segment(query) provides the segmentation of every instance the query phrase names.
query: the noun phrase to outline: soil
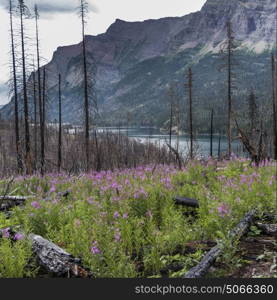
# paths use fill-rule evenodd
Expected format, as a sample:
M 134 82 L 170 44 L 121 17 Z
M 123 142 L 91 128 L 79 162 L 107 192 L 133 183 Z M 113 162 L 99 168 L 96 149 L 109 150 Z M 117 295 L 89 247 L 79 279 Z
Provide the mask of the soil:
M 244 238 L 241 242 L 239 246 L 239 250 L 238 255 L 244 260 L 248 262 L 229 275 L 230 277 L 237 278 L 275 277 L 277 277 L 277 242 L 276 237 L 266 235 L 262 235 L 254 238 L 248 237 Z
M 220 273 L 220 277 L 231 278 L 277 278 L 277 240 L 276 236 L 272 236 L 267 234 L 262 233 L 256 236 L 249 236 L 249 234 L 242 238 L 238 246 L 238 250 L 234 261 L 238 263 L 231 267 L 225 263 L 220 261 L 215 263 L 211 269 L 207 276 L 210 277 L 217 277 Z

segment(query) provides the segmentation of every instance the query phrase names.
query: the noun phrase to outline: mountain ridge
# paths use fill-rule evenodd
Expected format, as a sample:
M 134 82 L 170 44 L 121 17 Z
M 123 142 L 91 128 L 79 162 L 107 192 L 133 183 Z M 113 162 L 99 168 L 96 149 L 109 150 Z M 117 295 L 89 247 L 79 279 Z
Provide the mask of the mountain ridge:
M 136 22 L 129 22 L 118 19 L 103 33 L 95 36 L 86 35 L 87 48 L 90 65 L 94 61 L 97 66 L 96 87 L 100 112 L 103 120 L 107 123 L 115 124 L 124 118 L 129 112 L 136 116 L 133 122 L 148 121 L 157 124 L 163 124 L 168 118 L 166 114 L 167 105 L 165 97 L 167 85 L 172 81 L 182 86 L 185 79 L 185 70 L 192 65 L 198 70 L 198 64 L 212 61 L 211 68 L 214 63 L 213 56 L 218 56 L 219 51 L 226 38 L 226 21 L 230 20 L 233 25 L 234 34 L 241 43 L 237 50 L 243 57 L 245 64 L 251 61 L 255 62 L 254 56 L 264 56 L 275 47 L 274 25 L 275 9 L 273 0 L 207 0 L 201 10 L 181 17 L 168 17 L 156 20 L 148 20 Z M 60 47 L 54 52 L 52 59 L 46 66 L 48 74 L 62 74 L 62 84 L 64 99 L 64 120 L 77 122 L 82 120 L 82 84 L 81 43 L 73 45 Z M 49 100 L 48 115 L 51 120 L 57 119 L 57 83 L 56 76 L 49 76 L 47 85 Z M 206 72 L 210 73 L 210 79 L 219 80 L 215 69 L 207 68 Z M 207 93 L 207 100 L 213 93 L 204 88 L 203 95 Z M 11 104 L 4 107 L 5 112 L 11 111 Z M 262 72 L 258 71 L 257 80 L 267 71 Z M 255 76 L 249 76 L 255 87 Z M 269 61 L 265 60 L 262 64 L 266 66 Z M 222 84 L 215 83 L 214 87 L 221 86 Z M 201 78 L 205 75 L 195 73 Z M 201 104 L 206 105 L 204 98 Z M 216 94 L 218 99 L 223 97 Z

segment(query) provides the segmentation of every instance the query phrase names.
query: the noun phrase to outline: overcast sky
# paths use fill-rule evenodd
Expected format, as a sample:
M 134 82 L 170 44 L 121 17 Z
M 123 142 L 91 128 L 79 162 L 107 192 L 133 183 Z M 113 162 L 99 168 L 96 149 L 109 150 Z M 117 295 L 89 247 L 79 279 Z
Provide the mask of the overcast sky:
M 148 19 L 155 19 L 172 16 L 181 16 L 200 10 L 206 0 L 89 0 L 90 11 L 88 24 L 87 25 L 86 34 L 94 35 L 105 32 L 107 29 L 117 18 L 128 21 L 140 21 Z M 42 55 L 47 61 L 51 60 L 52 54 L 58 46 L 68 45 L 80 42 L 80 22 L 76 13 L 76 8 L 80 0 L 25 0 L 26 5 L 28 5 L 31 9 L 36 2 L 40 11 L 40 35 Z M 9 49 L 9 20 L 6 8 L 9 0 L 0 0 L 0 66 L 1 70 L 0 75 L 0 85 L 7 81 L 9 75 L 8 66 L 9 57 L 8 53 Z M 1 87 L 0 90 L 0 105 L 8 101 L 1 96 Z M 29 35 L 32 36 L 31 26 L 29 26 Z M 27 22 L 32 25 L 33 19 Z M 17 4 L 17 0 L 13 1 Z

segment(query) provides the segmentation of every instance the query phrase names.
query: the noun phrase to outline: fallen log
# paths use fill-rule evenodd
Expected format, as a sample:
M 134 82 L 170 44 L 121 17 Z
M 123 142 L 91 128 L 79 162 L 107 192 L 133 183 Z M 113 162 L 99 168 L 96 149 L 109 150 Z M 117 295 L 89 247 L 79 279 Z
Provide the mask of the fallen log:
M 93 277 L 91 271 L 83 267 L 80 259 L 74 257 L 58 246 L 51 242 L 38 235 L 30 234 L 26 236 L 32 242 L 32 249 L 37 259 L 37 263 L 48 273 L 49 273 L 55 277 L 82 278 L 89 278 Z M 8 228 L 8 238 L 16 241 L 15 234 L 20 232 L 18 230 L 20 226 L 13 226 L 15 227 L 4 228 L 0 229 L 0 238 L 3 238 L 3 234 Z M 21 233 L 23 237 L 27 235 Z
M 37 256 L 38 264 L 42 266 L 48 272 L 55 276 L 62 277 L 77 277 L 88 278 L 92 277 L 92 273 L 81 265 L 81 259 L 75 258 L 60 247 L 38 235 L 33 234 L 29 234 L 28 238 L 32 243 L 32 248 L 35 255 Z
M 174 198 L 175 204 L 185 206 L 196 208 L 199 208 L 199 204 L 198 200 L 194 199 L 192 199 L 184 197 L 177 196 Z
M 24 204 L 25 201 L 17 200 L 13 200 L 15 201 L 10 201 L 6 203 L 1 203 L 0 206 L 0 211 L 6 211 L 16 206 L 20 206 Z
M 38 264 L 44 268 L 48 272 L 58 277 L 74 277 L 89 278 L 93 277 L 91 271 L 83 267 L 80 259 L 74 257 L 58 246 L 40 236 L 30 233 L 27 237 L 32 243 L 32 249 L 37 258 Z M 26 200 L 32 196 L 25 197 L 17 196 L 1 196 L 0 200 L 7 201 L 9 202 L 5 203 L 0 204 L 0 211 L 3 210 L 5 211 L 16 205 L 23 205 Z M 9 233 L 13 239 L 16 233 L 13 228 L 9 228 Z M 4 237 L 2 228 L 0 231 L 0 238 Z M 21 234 L 24 236 L 26 236 L 24 233 Z
M 19 206 L 23 205 L 26 201 L 28 199 L 33 197 L 31 196 L 0 196 L 0 211 L 6 211 L 12 208 L 12 207 Z
M 258 229 L 262 230 L 262 232 L 268 235 L 275 236 L 277 236 L 277 224 L 267 224 L 258 223 L 254 224 L 256 225 Z
M 0 201 L 26 201 L 28 199 L 34 197 L 32 196 L 10 196 L 6 195 L 8 196 L 0 196 Z
M 273 245 L 273 247 L 276 242 L 275 239 L 259 239 L 251 237 L 247 237 L 249 238 L 245 238 L 244 241 L 248 243 L 260 243 L 262 244 Z
M 222 253 L 224 249 L 218 245 L 214 247 L 207 253 L 206 253 L 198 265 L 194 267 L 185 274 L 184 278 L 200 278 L 204 276 L 215 261 Z M 235 228 L 231 231 L 230 236 L 231 239 L 235 238 L 240 239 L 247 231 L 255 216 L 256 212 L 256 210 L 250 210 L 252 211 L 248 212 Z

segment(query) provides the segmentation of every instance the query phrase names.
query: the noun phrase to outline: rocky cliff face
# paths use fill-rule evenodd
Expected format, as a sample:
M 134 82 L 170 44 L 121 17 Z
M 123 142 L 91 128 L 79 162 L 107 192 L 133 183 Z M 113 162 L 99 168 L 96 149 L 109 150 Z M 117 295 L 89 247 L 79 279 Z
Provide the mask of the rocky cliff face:
M 275 0 L 207 0 L 201 11 L 181 17 L 152 20 L 141 22 L 126 22 L 118 19 L 104 34 L 86 37 L 87 47 L 91 63 L 93 57 L 97 67 L 96 86 L 99 109 L 102 119 L 115 124 L 120 120 L 124 122 L 128 111 L 132 114 L 132 121 L 143 122 L 163 123 L 168 118 L 165 91 L 167 85 L 173 81 L 179 86 L 183 86 L 185 79 L 185 72 L 189 65 L 193 67 L 195 81 L 195 92 L 198 104 L 205 110 L 211 105 L 217 106 L 219 111 L 222 106 L 224 95 L 224 73 L 219 73 L 218 68 L 221 63 L 219 51 L 226 38 L 226 23 L 229 19 L 233 25 L 234 34 L 239 43 L 237 50 L 240 66 L 237 73 L 243 74 L 243 80 L 238 80 L 238 86 L 241 92 L 240 96 L 246 93 L 248 88 L 261 86 L 259 92 L 261 97 L 267 97 L 267 81 L 261 79 L 270 78 L 270 66 L 269 53 L 275 45 Z M 49 106 L 48 114 L 50 119 L 57 119 L 57 83 L 56 74 L 61 73 L 62 79 L 64 117 L 65 121 L 80 121 L 82 117 L 82 83 L 81 44 L 64 47 L 60 47 L 55 51 L 52 61 L 47 65 Z M 3 109 L 6 114 L 10 114 L 12 108 L 10 104 Z

